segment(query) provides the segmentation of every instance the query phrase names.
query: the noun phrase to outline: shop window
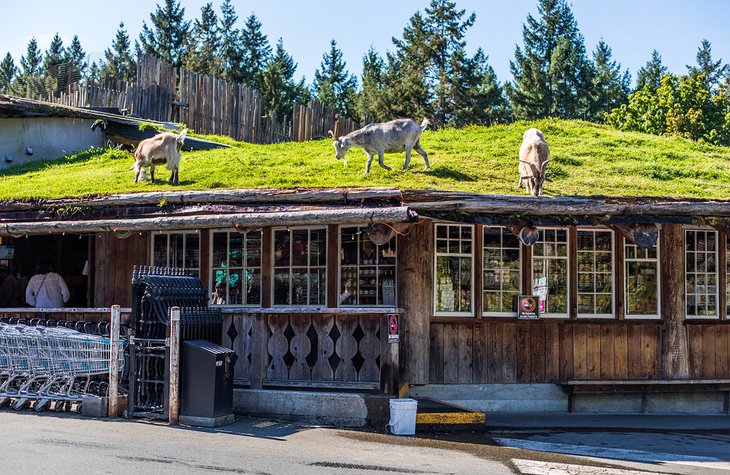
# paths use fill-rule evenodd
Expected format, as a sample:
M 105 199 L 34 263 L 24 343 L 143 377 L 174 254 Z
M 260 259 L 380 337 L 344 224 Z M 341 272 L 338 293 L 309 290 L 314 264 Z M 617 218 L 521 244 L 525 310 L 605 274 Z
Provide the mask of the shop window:
M 274 230 L 273 237 L 274 241 L 273 294 L 273 305 L 313 306 L 326 305 L 326 281 L 327 233 L 325 228 L 293 228 Z
M 521 273 L 521 252 L 520 241 L 515 235 L 505 228 L 499 227 L 484 227 L 483 233 L 484 237 L 483 242 L 483 310 L 485 314 L 494 315 L 514 316 L 516 312 L 516 300 L 520 293 Z
M 248 305 L 259 306 L 261 302 L 261 265 L 262 231 L 256 231 L 241 233 L 234 231 L 211 231 L 211 238 L 212 245 L 211 254 L 211 295 L 210 304 L 215 305 Z
M 200 240 L 198 232 L 181 232 L 177 233 L 154 233 L 152 241 L 152 266 L 180 268 L 188 270 L 192 275 L 200 276 Z
M 568 231 L 564 229 L 548 229 L 540 229 L 540 236 L 533 246 L 532 273 L 533 295 L 540 295 L 540 315 L 548 317 L 568 317 L 568 273 L 569 269 L 568 252 Z
M 395 306 L 396 298 L 396 237 L 391 238 L 389 242 L 379 246 L 372 243 L 363 227 L 341 227 L 340 232 L 340 269 L 339 306 Z
M 472 315 L 473 271 L 473 227 L 469 225 L 458 225 L 436 224 L 435 280 L 435 314 L 440 315 Z
M 717 237 L 717 232 L 713 230 L 685 230 L 685 268 L 686 284 L 685 282 L 687 313 L 687 317 L 697 317 L 718 318 L 717 258 L 718 254 Z
M 577 229 L 577 249 L 578 305 L 578 315 L 585 317 L 611 317 L 614 313 L 613 275 L 613 233 L 609 230 L 595 230 Z
M 626 316 L 638 318 L 655 318 L 659 316 L 659 310 L 658 249 L 656 245 L 648 249 L 641 249 L 636 245 L 626 242 L 624 246 L 625 254 L 625 288 Z

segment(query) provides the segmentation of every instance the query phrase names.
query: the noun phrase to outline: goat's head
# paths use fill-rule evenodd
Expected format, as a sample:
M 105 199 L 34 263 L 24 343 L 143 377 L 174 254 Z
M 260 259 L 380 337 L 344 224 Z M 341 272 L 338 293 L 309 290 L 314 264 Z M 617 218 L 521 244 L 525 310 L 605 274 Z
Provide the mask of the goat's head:
M 346 154 L 349 148 L 350 148 L 346 140 L 341 137 L 335 138 L 333 133 L 331 130 L 327 133 L 330 137 L 334 138 L 333 145 L 335 149 L 335 158 L 339 160 L 344 158 L 345 166 L 347 163 Z
M 543 190 L 543 186 L 546 179 L 546 168 L 550 160 L 547 160 L 538 167 L 538 165 L 534 163 L 521 160 L 520 161 L 528 166 L 531 172 L 529 175 L 522 175 L 520 179 L 528 181 L 527 190 L 534 196 L 540 196 Z

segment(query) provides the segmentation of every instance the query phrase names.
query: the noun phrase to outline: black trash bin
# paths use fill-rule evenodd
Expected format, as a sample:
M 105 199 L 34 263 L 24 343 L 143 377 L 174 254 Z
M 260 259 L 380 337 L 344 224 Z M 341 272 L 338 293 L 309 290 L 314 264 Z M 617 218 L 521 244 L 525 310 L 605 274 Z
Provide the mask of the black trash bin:
M 232 409 L 234 366 L 238 356 L 234 351 L 205 340 L 188 340 L 182 342 L 181 369 L 180 422 L 184 424 L 199 425 L 213 427 L 233 422 L 233 413 Z

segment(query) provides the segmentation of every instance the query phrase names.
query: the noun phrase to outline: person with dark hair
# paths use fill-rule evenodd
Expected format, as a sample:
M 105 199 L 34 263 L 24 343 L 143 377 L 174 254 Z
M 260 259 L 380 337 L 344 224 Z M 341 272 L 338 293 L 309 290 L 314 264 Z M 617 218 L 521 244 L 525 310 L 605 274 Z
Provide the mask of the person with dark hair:
M 0 308 L 15 307 L 20 307 L 20 288 L 18 280 L 10 270 L 8 266 L 4 264 L 0 264 Z
M 44 260 L 37 265 L 36 273 L 30 280 L 26 289 L 26 302 L 30 305 L 37 308 L 62 308 L 70 297 L 70 292 L 63 278 L 58 274 L 52 271 L 50 261 Z

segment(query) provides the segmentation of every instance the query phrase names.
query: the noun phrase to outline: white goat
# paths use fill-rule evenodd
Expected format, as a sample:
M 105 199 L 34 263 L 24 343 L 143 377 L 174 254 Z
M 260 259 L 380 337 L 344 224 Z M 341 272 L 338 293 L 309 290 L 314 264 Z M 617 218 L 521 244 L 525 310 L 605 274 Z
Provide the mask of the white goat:
M 172 184 L 178 184 L 178 171 L 181 158 L 181 150 L 186 137 L 186 129 L 179 134 L 180 135 L 168 132 L 161 133 L 151 138 L 141 141 L 134 153 L 135 163 L 130 169 L 135 170 L 135 177 L 134 182 L 137 183 L 142 175 L 145 168 L 150 168 L 151 181 L 154 182 L 154 170 L 156 165 L 161 165 L 166 164 L 166 168 L 171 171 L 171 176 L 169 182 Z
M 535 128 L 529 128 L 523 135 L 523 141 L 520 148 L 519 171 L 520 177 L 517 185 L 518 189 L 522 187 L 524 180 L 528 192 L 534 196 L 538 196 L 542 194 L 544 181 L 546 180 L 545 171 L 547 166 L 550 161 L 550 150 L 542 132 Z
M 334 140 L 333 144 L 335 148 L 337 159 L 345 158 L 345 164 L 347 163 L 346 154 L 351 147 L 362 147 L 368 155 L 365 174 L 369 173 L 374 154 L 378 155 L 380 166 L 388 170 L 392 169 L 384 164 L 383 153 L 395 153 L 405 151 L 406 155 L 404 170 L 408 168 L 411 158 L 411 151 L 415 149 L 424 159 L 427 170 L 430 166 L 427 153 L 420 147 L 420 136 L 430 123 L 425 117 L 420 126 L 413 119 L 397 119 L 389 122 L 370 124 L 358 130 Z M 333 137 L 333 133 L 329 130 L 329 135 Z

